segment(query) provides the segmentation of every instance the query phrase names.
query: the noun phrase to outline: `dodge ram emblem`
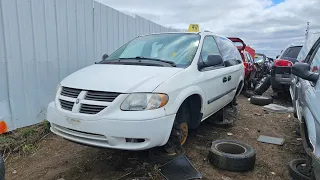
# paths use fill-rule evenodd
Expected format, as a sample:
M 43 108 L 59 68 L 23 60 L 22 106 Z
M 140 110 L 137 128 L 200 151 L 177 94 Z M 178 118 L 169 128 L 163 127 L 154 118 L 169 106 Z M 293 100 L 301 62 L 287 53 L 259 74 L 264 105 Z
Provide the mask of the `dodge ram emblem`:
M 79 99 L 76 99 L 76 104 L 79 104 Z

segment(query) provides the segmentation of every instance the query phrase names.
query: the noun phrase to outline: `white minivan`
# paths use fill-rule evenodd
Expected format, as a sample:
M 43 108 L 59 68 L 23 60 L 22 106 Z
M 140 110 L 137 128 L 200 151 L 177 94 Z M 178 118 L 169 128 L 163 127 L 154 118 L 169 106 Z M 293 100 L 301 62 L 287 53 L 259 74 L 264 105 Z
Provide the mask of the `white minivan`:
M 55 100 L 48 105 L 47 114 L 47 119 L 51 124 L 51 131 L 64 138 L 75 142 L 99 147 L 129 150 L 142 150 L 164 145 L 170 142 L 172 131 L 180 137 L 178 143 L 182 145 L 186 142 L 188 135 L 188 130 L 197 128 L 201 122 L 233 101 L 242 89 L 244 76 L 244 67 L 238 50 L 230 40 L 224 37 L 218 36 L 210 32 L 189 32 L 163 33 L 140 36 L 125 44 L 105 59 L 98 63 L 82 69 L 70 75 L 61 81 L 57 88 Z

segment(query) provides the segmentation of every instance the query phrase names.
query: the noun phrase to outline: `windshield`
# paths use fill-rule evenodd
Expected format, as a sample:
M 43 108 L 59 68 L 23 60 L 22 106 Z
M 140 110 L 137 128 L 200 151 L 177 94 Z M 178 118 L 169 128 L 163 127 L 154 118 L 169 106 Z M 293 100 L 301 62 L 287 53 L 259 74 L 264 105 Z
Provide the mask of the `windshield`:
M 265 60 L 263 56 L 259 55 L 255 55 L 254 63 L 255 62 L 264 62 L 264 60 Z
M 149 58 L 153 60 L 161 60 L 170 61 L 175 63 L 177 67 L 185 67 L 191 64 L 199 45 L 200 35 L 196 34 L 176 33 L 168 34 L 160 34 L 150 35 L 139 37 L 129 42 L 117 50 L 108 57 L 105 61 L 124 59 L 136 59 L 137 57 Z

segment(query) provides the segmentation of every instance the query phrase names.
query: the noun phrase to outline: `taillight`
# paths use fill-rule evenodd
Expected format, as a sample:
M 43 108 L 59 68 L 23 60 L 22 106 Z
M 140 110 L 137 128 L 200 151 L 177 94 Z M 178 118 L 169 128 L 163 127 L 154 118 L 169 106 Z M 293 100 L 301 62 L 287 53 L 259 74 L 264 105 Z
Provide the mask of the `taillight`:
M 245 68 L 249 67 L 248 66 L 248 63 L 246 62 L 243 63 Z
M 285 60 L 277 60 L 276 59 L 275 66 L 280 67 L 292 67 L 293 65 L 293 63 L 289 61 Z

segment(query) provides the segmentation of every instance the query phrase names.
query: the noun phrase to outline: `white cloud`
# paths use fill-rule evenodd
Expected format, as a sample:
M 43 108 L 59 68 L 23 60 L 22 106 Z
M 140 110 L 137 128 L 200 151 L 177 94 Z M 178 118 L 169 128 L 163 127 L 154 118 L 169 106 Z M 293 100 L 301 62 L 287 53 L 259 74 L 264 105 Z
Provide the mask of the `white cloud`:
M 243 39 L 251 46 L 259 52 L 265 53 L 269 56 L 275 56 L 287 45 L 293 43 L 302 43 L 304 39 L 304 34 L 308 20 L 314 30 L 320 30 L 320 0 L 286 0 L 280 4 L 275 4 L 270 0 L 174 0 L 176 1 L 167 0 L 98 0 L 99 2 L 129 14 L 136 14 L 163 25 L 178 28 L 186 29 L 190 23 L 199 23 L 202 30 L 208 30 L 226 36 L 236 36 Z

